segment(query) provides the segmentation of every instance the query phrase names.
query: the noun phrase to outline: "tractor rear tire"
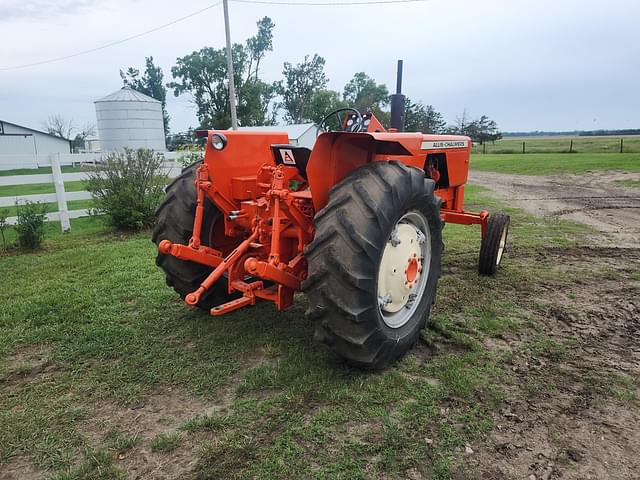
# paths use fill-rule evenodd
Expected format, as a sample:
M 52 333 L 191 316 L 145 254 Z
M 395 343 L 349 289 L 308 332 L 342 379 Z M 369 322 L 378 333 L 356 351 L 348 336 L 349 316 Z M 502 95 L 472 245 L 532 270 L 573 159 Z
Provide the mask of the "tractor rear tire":
M 175 179 L 167 186 L 165 198 L 156 211 L 156 225 L 153 232 L 152 240 L 157 246 L 163 240 L 167 239 L 174 243 L 188 244 L 192 235 L 196 206 L 196 189 L 195 185 L 196 171 L 201 161 L 184 169 L 181 175 Z M 156 264 L 164 270 L 167 285 L 173 287 L 182 299 L 199 287 L 201 283 L 211 272 L 211 268 L 193 262 L 181 260 L 173 256 L 157 253 Z M 223 277 L 204 293 L 196 306 L 207 311 L 238 296 L 228 294 L 226 277 Z M 216 249 L 211 243 L 211 233 L 215 222 L 222 219 L 222 214 L 210 200 L 205 199 L 201 240 L 202 244 Z
M 316 236 L 304 251 L 308 262 L 308 276 L 302 286 L 309 299 L 308 316 L 316 322 L 316 339 L 328 345 L 351 365 L 368 369 L 381 369 L 403 355 L 419 340 L 420 332 L 426 325 L 435 296 L 441 269 L 442 238 L 441 201 L 434 193 L 434 181 L 426 179 L 423 171 L 396 161 L 370 163 L 355 170 L 330 190 L 328 204 L 315 215 Z M 406 246 L 415 243 L 421 250 L 420 262 L 416 264 L 425 275 L 408 274 L 405 260 L 388 261 L 387 253 L 394 254 L 395 246 L 404 256 Z M 391 293 L 384 295 L 386 285 L 393 283 L 388 292 L 398 292 L 398 281 L 419 286 L 404 304 L 404 291 L 395 296 L 401 306 L 393 313 L 387 310 L 395 301 Z M 395 278 L 396 265 L 400 276 Z
M 510 218 L 507 214 L 498 213 L 489 216 L 484 237 L 482 239 L 479 257 L 479 273 L 482 275 L 495 275 L 498 271 L 505 252 L 510 222 Z

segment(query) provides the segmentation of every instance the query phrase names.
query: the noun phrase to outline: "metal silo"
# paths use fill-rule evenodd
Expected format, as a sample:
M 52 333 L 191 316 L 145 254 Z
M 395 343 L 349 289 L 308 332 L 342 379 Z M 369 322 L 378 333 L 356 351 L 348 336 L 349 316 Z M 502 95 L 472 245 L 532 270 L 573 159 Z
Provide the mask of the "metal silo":
M 148 148 L 157 151 L 162 151 L 166 150 L 162 108 L 161 102 L 126 86 L 121 89 L 95 102 L 97 124 L 102 152 L 106 152 L 128 148 Z

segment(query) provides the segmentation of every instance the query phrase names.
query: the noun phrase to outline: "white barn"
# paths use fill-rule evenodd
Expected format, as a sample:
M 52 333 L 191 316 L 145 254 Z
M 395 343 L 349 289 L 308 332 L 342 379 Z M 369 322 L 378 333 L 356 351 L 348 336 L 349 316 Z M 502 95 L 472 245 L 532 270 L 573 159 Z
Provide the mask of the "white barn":
M 71 143 L 67 140 L 61 138 L 44 132 L 3 120 L 0 120 L 0 155 L 47 155 L 57 153 L 71 153 Z

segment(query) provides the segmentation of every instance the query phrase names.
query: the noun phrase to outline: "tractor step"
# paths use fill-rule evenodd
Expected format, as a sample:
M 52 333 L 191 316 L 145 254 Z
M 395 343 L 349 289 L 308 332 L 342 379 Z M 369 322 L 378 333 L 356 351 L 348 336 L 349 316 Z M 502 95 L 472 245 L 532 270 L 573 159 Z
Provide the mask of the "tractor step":
M 244 307 L 252 304 L 256 302 L 249 297 L 244 296 L 239 298 L 214 307 L 210 311 L 211 316 L 220 316 L 234 311 Z

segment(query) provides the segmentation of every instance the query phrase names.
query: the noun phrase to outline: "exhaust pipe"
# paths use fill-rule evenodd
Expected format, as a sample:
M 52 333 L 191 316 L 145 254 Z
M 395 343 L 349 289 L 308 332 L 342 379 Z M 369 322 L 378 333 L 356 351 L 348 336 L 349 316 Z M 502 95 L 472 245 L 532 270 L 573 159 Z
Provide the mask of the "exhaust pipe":
M 405 117 L 405 96 L 401 93 L 402 89 L 403 60 L 398 60 L 397 67 L 397 76 L 396 93 L 390 96 L 391 110 L 391 127 L 399 131 L 404 131 Z

